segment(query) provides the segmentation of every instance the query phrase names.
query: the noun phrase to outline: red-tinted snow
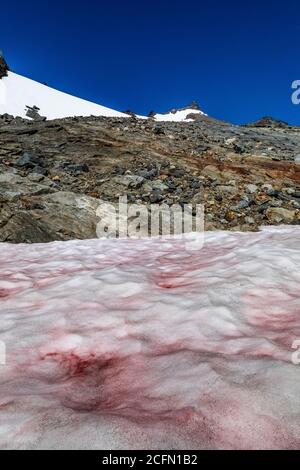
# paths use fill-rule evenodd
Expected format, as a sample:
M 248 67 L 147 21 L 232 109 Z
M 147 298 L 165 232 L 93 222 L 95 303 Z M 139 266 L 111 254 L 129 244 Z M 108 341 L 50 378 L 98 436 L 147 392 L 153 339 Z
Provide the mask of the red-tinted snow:
M 267 229 L 259 233 L 207 233 L 203 250 L 188 251 L 183 240 L 96 240 L 25 246 L 0 245 L 0 340 L 6 344 L 6 366 L 0 366 L 0 448 L 91 448 L 114 449 L 146 448 L 289 449 L 300 448 L 300 366 L 292 364 L 293 342 L 300 339 L 300 228 Z

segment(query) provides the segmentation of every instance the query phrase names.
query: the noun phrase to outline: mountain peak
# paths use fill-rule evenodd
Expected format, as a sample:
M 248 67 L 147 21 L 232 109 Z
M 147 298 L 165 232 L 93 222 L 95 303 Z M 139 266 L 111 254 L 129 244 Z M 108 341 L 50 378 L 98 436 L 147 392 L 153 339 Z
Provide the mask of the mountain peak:
M 202 116 L 207 116 L 201 109 L 197 101 L 193 101 L 186 106 L 182 108 L 174 108 L 166 113 L 159 114 L 152 111 L 149 116 L 149 117 L 158 121 L 165 121 L 190 122 L 197 119 Z
M 267 127 L 271 128 L 278 127 L 287 127 L 290 125 L 286 122 L 278 119 L 276 119 L 271 116 L 265 116 L 260 119 L 247 125 L 247 126 L 252 127 Z
M 184 108 L 182 109 L 191 109 L 199 111 L 201 111 L 201 109 L 198 102 L 195 100 L 194 100 Z
M 171 113 L 175 114 L 178 112 L 189 110 L 190 111 L 195 111 L 202 112 L 200 107 L 197 101 L 193 100 L 195 101 L 193 101 L 187 105 L 183 107 L 179 108 L 173 108 L 168 112 L 164 114 L 167 114 Z
M 2 50 L 0 50 L 0 79 L 1 79 L 6 76 L 7 76 L 7 72 L 9 71 L 9 68 L 5 60 Z

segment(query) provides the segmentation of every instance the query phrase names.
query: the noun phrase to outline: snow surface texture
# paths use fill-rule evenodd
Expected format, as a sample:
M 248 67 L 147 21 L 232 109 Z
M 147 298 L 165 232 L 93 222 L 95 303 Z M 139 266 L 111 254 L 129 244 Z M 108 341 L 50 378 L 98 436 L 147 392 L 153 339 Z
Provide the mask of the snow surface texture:
M 300 227 L 277 229 L 266 229 L 259 233 L 207 233 L 204 248 L 198 252 L 187 251 L 183 240 L 101 240 L 60 242 L 47 245 L 1 245 L 0 258 L 0 338 L 7 346 L 7 364 L 0 367 L 0 448 L 76 448 L 129 449 L 133 448 L 174 449 L 190 448 L 221 449 L 300 449 L 300 367 L 292 363 L 292 343 L 300 337 Z
M 81 116 L 88 116 L 92 115 L 96 116 L 117 117 L 128 117 L 128 115 L 119 112 L 72 96 L 11 72 L 8 72 L 8 77 L 4 77 L 0 82 L 0 115 L 7 113 L 11 115 L 26 118 L 27 106 L 31 107 L 36 106 L 40 109 L 39 114 L 50 119 L 57 119 L 66 117 Z
M 182 110 L 178 110 L 174 113 L 172 112 L 165 114 L 155 114 L 155 120 L 160 121 L 184 122 L 193 122 L 193 119 L 188 119 L 188 116 L 193 115 L 199 114 L 203 116 L 207 116 L 206 114 L 199 110 L 191 109 L 186 109 Z

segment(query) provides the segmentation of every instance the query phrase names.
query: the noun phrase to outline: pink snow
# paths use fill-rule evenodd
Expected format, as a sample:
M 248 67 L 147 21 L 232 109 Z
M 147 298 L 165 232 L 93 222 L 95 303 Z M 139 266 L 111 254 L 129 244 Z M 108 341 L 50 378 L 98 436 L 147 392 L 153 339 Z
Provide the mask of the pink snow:
M 292 363 L 293 342 L 300 339 L 300 227 L 269 228 L 257 233 L 206 233 L 204 247 L 198 251 L 189 251 L 184 240 L 100 240 L 61 242 L 44 245 L 0 245 L 0 341 L 6 345 L 6 365 L 0 365 L 0 448 L 5 449 L 283 449 L 300 449 L 300 366 Z

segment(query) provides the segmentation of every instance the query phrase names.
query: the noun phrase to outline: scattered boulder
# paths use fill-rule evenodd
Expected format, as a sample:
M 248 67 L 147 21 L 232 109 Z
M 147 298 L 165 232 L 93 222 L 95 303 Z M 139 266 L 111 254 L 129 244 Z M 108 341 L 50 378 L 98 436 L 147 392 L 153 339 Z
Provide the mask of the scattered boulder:
M 159 190 L 155 190 L 151 193 L 150 197 L 150 201 L 152 204 L 159 203 L 164 199 L 163 195 L 161 194 Z
M 246 193 L 250 194 L 254 194 L 258 192 L 259 190 L 258 186 L 254 184 L 249 184 L 245 186 Z
M 36 107 L 38 106 L 29 107 L 31 106 L 26 106 L 27 110 L 26 112 L 26 116 L 35 121 L 46 121 L 47 119 L 47 118 L 42 116 L 39 114 L 40 108 Z
M 169 186 L 162 181 L 160 180 L 155 180 L 153 181 L 146 181 L 148 182 L 144 183 L 143 188 L 146 192 L 157 191 L 163 192 L 168 190 L 169 188 Z
M 145 179 L 150 179 L 155 177 L 158 176 L 158 170 L 155 168 L 154 168 L 150 170 L 145 169 L 137 171 L 137 175 Z
M 168 172 L 170 176 L 177 178 L 181 178 L 185 176 L 186 173 L 185 170 L 176 168 L 170 168 Z
M 40 158 L 26 152 L 17 160 L 16 166 L 21 168 L 28 169 L 32 169 L 36 167 L 43 167 L 43 163 Z
M 255 225 L 256 222 L 255 221 L 254 217 L 247 216 L 249 217 L 245 217 L 245 223 L 249 225 Z
M 213 180 L 217 180 L 221 178 L 221 173 L 219 169 L 215 166 L 211 165 L 207 165 L 202 171 L 202 175 L 210 178 Z
M 48 174 L 48 170 L 44 168 L 41 166 L 37 166 L 33 168 L 33 172 L 38 175 L 40 175 L 47 176 Z
M 0 184 L 5 184 L 16 185 L 24 183 L 24 178 L 19 175 L 16 174 L 11 172 L 5 172 L 7 173 L 0 174 Z
M 73 165 L 71 164 L 67 166 L 67 169 L 70 173 L 75 175 L 76 176 L 77 176 L 83 173 L 89 173 L 89 166 L 85 163 L 81 163 L 83 164 L 77 164 Z
M 58 240 L 68 240 L 77 239 L 96 238 L 96 228 L 99 220 L 97 217 L 97 209 L 99 206 L 99 201 L 89 197 L 66 192 L 57 192 L 57 193 L 45 195 L 38 198 L 38 205 L 35 205 L 36 198 L 31 196 L 31 210 L 26 210 L 22 207 L 15 209 L 2 228 L 0 232 L 0 241 L 19 243 L 41 243 L 50 242 Z
M 235 152 L 235 153 L 239 154 L 243 154 L 247 151 L 246 150 L 245 146 L 244 146 L 240 144 L 235 143 L 233 146 L 233 148 Z
M 199 189 L 203 186 L 203 182 L 197 179 L 193 179 L 193 181 L 191 183 L 191 188 L 194 189 Z
M 243 199 L 236 205 L 231 207 L 231 210 L 235 211 L 239 211 L 248 208 L 250 205 L 249 199 Z
M 273 208 L 269 208 L 266 212 L 266 215 L 269 221 L 276 224 L 281 223 L 290 223 L 294 221 L 296 215 L 296 211 L 294 210 L 290 210 L 278 207 L 271 207 Z
M 0 175 L 0 197 L 2 201 L 7 202 L 16 202 L 21 198 L 25 196 L 36 196 L 46 194 L 53 191 L 49 186 L 37 183 L 31 181 L 26 178 L 21 178 L 20 176 L 9 173 L 8 174 Z
M 234 195 L 238 194 L 238 190 L 239 191 L 237 187 L 230 185 L 218 185 L 217 187 L 216 185 L 216 189 L 219 193 L 226 194 Z
M 144 182 L 145 181 L 143 177 L 135 175 L 126 175 L 122 176 L 119 176 L 114 178 L 115 183 L 122 185 L 128 188 L 138 188 L 142 186 Z

